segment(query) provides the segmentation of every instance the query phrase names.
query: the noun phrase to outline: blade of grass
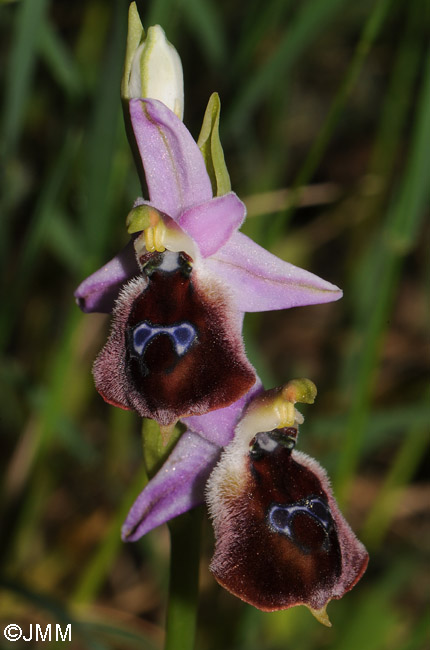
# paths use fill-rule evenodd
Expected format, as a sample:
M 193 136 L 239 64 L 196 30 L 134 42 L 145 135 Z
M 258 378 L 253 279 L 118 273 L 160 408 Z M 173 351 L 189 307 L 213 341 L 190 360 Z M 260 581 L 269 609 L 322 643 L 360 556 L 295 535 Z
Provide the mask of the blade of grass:
M 137 0 L 137 5 L 142 23 L 145 29 L 154 24 L 161 24 L 169 33 L 169 38 L 173 38 L 170 33 L 174 31 L 175 16 L 180 14 L 181 22 L 188 23 L 189 30 L 199 44 L 202 51 L 210 65 L 218 67 L 222 66 L 227 59 L 227 43 L 221 19 L 221 13 L 217 4 L 212 0 L 177 0 L 173 3 L 169 0 L 157 0 L 151 3 L 149 9 L 145 0 Z
M 386 226 L 378 244 L 375 248 L 371 266 L 366 271 L 372 279 L 378 278 L 378 282 L 373 282 L 371 303 L 373 307 L 362 335 L 362 351 L 355 374 L 356 380 L 353 392 L 353 400 L 338 467 L 335 484 L 342 498 L 345 498 L 354 472 L 359 460 L 364 432 L 369 416 L 369 407 L 384 330 L 388 321 L 403 260 L 411 248 L 417 236 L 423 219 L 425 206 L 429 196 L 428 171 L 430 164 L 430 150 L 427 145 L 430 140 L 430 51 L 426 60 L 409 156 L 400 188 L 392 203 L 387 215 Z
M 267 232 L 266 244 L 269 246 L 277 240 L 288 224 L 300 199 L 300 188 L 308 184 L 317 168 L 331 140 L 348 98 L 355 85 L 364 63 L 388 13 L 392 0 L 380 0 L 375 5 L 363 29 L 352 59 L 340 88 L 337 92 L 323 125 L 306 159 L 293 183 L 293 195 L 288 208 L 271 220 Z
M 26 292 L 33 278 L 38 257 L 49 228 L 51 217 L 55 214 L 53 209 L 77 152 L 79 141 L 74 134 L 70 133 L 67 138 L 59 154 L 48 173 L 33 213 L 30 226 L 20 255 L 14 269 L 14 291 L 6 295 L 6 307 L 2 313 L 0 320 L 0 349 L 6 344 L 20 314 L 20 308 Z
M 387 179 L 395 164 L 396 153 L 410 102 L 413 96 L 414 86 L 419 69 L 419 62 L 423 53 L 423 42 L 426 37 L 425 27 L 423 30 L 423 22 L 422 3 L 414 1 L 410 4 L 407 16 L 405 18 L 406 24 L 396 57 L 380 120 L 380 128 L 376 139 L 370 168 L 375 173 L 382 172 Z
M 280 24 L 285 14 L 289 12 L 293 5 L 292 0 L 270 0 L 262 4 L 260 0 L 254 0 L 254 3 L 247 3 L 247 11 L 243 18 L 243 22 L 241 26 L 241 34 L 238 41 L 235 46 L 235 53 L 230 74 L 233 81 L 245 73 L 246 68 L 253 59 L 255 55 L 256 45 L 262 42 L 267 36 L 271 28 Z
M 372 239 L 372 228 L 379 229 L 380 214 L 386 211 L 387 193 L 390 181 L 397 183 L 397 178 L 391 178 L 396 173 L 395 162 L 398 158 L 396 151 L 403 146 L 401 139 L 408 126 L 409 112 L 413 104 L 414 90 L 420 70 L 420 64 L 426 44 L 426 33 L 422 26 L 422 17 L 421 4 L 416 2 L 410 4 L 406 28 L 398 50 L 380 120 L 369 169 L 369 177 L 376 176 L 381 184 L 381 191 L 366 201 L 361 208 L 362 214 L 367 223 L 367 243 Z M 373 291 L 374 277 L 367 271 L 372 264 L 372 256 L 379 254 L 371 246 L 367 246 L 367 254 L 356 256 L 350 291 L 354 298 L 352 305 L 353 315 L 360 332 L 363 323 L 367 323 L 369 311 L 373 309 Z M 355 374 L 356 353 L 351 349 L 350 359 L 345 360 L 341 382 L 345 385 L 350 384 L 350 377 Z
M 301 5 L 294 19 L 275 50 L 268 60 L 254 73 L 246 76 L 243 83 L 238 86 L 237 93 L 223 119 L 223 127 L 225 134 L 229 136 L 234 133 L 241 134 L 247 129 L 253 111 L 258 103 L 264 99 L 273 86 L 283 82 L 284 78 L 297 60 L 317 35 L 337 13 L 345 0 L 315 0 Z
M 30 479 L 38 464 L 43 467 L 43 461 L 48 450 L 55 431 L 56 423 L 60 417 L 68 398 L 68 383 L 72 360 L 79 343 L 77 337 L 83 316 L 75 305 L 72 305 L 69 313 L 65 318 L 61 339 L 52 347 L 51 354 L 48 364 L 45 398 L 39 412 L 34 414 L 34 419 L 31 423 L 32 433 L 29 446 L 27 450 L 25 467 L 23 473 L 21 489 L 23 489 Z M 31 490 L 26 492 L 26 498 L 31 500 Z M 11 533 L 8 540 L 13 544 L 13 537 Z
M 106 160 L 112 150 L 115 130 L 112 125 L 117 123 L 116 117 L 119 116 L 119 98 L 116 106 L 114 93 L 119 97 L 119 82 L 121 71 L 122 49 L 125 42 L 126 14 L 121 0 L 116 0 L 114 10 L 111 15 L 113 31 L 107 45 L 108 55 L 105 60 L 102 75 L 101 94 L 95 96 L 93 126 L 90 135 L 90 151 L 87 165 L 88 175 L 82 180 L 86 187 L 87 209 L 84 214 L 84 223 L 87 233 L 87 241 L 95 246 L 91 251 L 95 258 L 101 255 L 105 244 L 109 224 L 105 223 L 106 215 L 111 212 L 112 197 L 105 189 L 111 185 L 112 157 Z M 52 355 L 47 365 L 46 393 L 47 399 L 35 419 L 31 443 L 32 447 L 28 455 L 26 471 L 22 488 L 28 483 L 43 464 L 44 459 L 49 449 L 57 422 L 68 401 L 68 379 L 73 369 L 73 364 L 79 344 L 79 326 L 83 316 L 73 304 L 64 319 L 63 336 L 51 347 Z M 110 101 L 109 107 L 105 111 L 104 101 Z M 89 258 L 86 262 L 90 268 L 93 264 Z M 9 542 L 13 545 L 13 534 Z M 19 536 L 19 529 L 13 532 Z M 28 491 L 25 497 L 30 498 Z
M 11 162 L 15 157 L 26 108 L 28 106 L 33 74 L 37 60 L 36 51 L 39 37 L 45 18 L 48 0 L 23 0 L 16 10 L 18 14 L 16 20 L 11 52 L 6 71 L 5 89 L 3 111 L 1 125 L 0 166 L 6 172 L 3 180 L 0 203 L 0 212 L 2 216 L 0 223 L 0 259 L 4 260 L 10 248 L 10 216 L 9 212 L 13 199 L 10 194 L 14 189 L 14 183 L 9 182 L 8 176 L 11 172 Z
M 101 67 L 111 22 L 112 3 L 106 3 L 101 0 L 93 0 L 83 5 L 83 9 L 82 20 L 77 40 L 74 47 L 74 57 L 79 69 L 81 77 L 86 88 L 93 94 L 96 87 L 99 82 Z M 127 12 L 127 6 L 125 3 L 123 11 Z
M 72 602 L 79 603 L 90 602 L 96 596 L 113 564 L 116 556 L 123 543 L 120 536 L 121 526 L 131 506 L 138 495 L 142 490 L 147 480 L 146 472 L 143 468 L 135 477 L 124 497 L 120 506 L 113 517 L 109 528 L 102 542 L 85 568 L 81 573 L 72 597 Z
M 409 638 L 404 645 L 401 646 L 400 650 L 421 650 L 430 646 L 430 617 L 428 616 L 428 612 L 425 612 L 418 621 L 416 621 Z
M 373 409 L 372 417 L 367 426 L 363 443 L 366 454 L 380 448 L 390 440 L 397 441 L 399 437 L 403 436 L 406 429 L 410 426 L 423 429 L 428 422 L 428 412 L 429 408 L 427 402 L 414 402 L 403 406 L 391 407 L 384 409 Z M 310 436 L 316 439 L 323 439 L 329 436 L 333 437 L 333 431 L 343 431 L 346 423 L 346 415 L 338 415 L 334 416 L 321 416 L 317 419 L 312 419 L 308 424 Z M 339 434 L 339 439 L 335 439 L 333 444 L 337 446 L 341 441 L 342 434 Z
M 119 83 L 122 61 L 122 50 L 125 40 L 126 13 L 121 0 L 116 0 L 115 9 L 111 14 L 113 30 L 110 40 L 106 44 L 108 55 L 105 59 L 100 94 L 95 96 L 92 128 L 89 138 L 91 142 L 87 165 L 88 174 L 84 178 L 87 207 L 84 217 L 89 243 L 95 244 L 92 252 L 95 258 L 102 254 L 108 228 L 105 215 L 112 213 L 112 195 L 105 189 L 112 186 L 111 179 L 113 160 L 111 153 L 114 144 L 116 119 L 119 115 Z M 23 492 L 27 486 L 21 506 L 23 512 L 27 512 L 26 503 L 31 501 L 31 485 L 37 484 L 41 472 L 46 471 L 46 460 L 57 425 L 62 415 L 66 411 L 69 398 L 69 381 L 73 375 L 76 356 L 81 344 L 79 339 L 80 325 L 83 316 L 72 302 L 72 295 L 70 312 L 64 318 L 62 337 L 50 347 L 51 355 L 47 363 L 46 398 L 39 412 L 35 415 L 32 427 L 31 448 L 28 452 L 25 471 L 20 487 Z M 8 542 L 13 547 L 15 539 L 19 539 L 22 527 L 19 525 L 10 532 Z M 87 265 L 92 267 L 91 260 L 87 259 Z M 108 102 L 109 107 L 105 107 L 104 102 Z M 116 103 L 114 93 L 118 98 Z
M 45 472 L 39 474 L 32 483 L 29 490 L 25 495 L 14 490 L 14 494 L 8 493 L 7 489 L 1 490 L 2 500 L 1 504 L 2 536 L 0 536 L 0 549 L 3 566 L 6 567 L 6 575 L 13 575 L 22 562 L 23 558 L 28 556 L 29 547 L 28 540 L 33 538 L 34 530 L 38 526 L 40 513 L 44 507 L 52 489 L 52 473 Z M 2 477 L 4 483 L 8 482 L 6 477 Z M 10 480 L 9 485 L 5 484 L 5 489 L 10 487 Z M 14 480 L 20 480 L 20 476 L 16 479 L 14 475 Z
M 116 555 L 123 543 L 120 536 L 121 526 L 133 502 L 162 463 L 158 454 L 151 455 L 151 451 L 156 452 L 157 448 L 166 456 L 170 453 L 179 436 L 179 431 L 169 441 L 168 446 L 163 446 L 158 424 L 152 420 L 142 419 L 142 436 L 144 448 L 144 461 L 143 466 L 128 490 L 121 506 L 113 517 L 110 527 L 102 542 L 80 578 L 73 597 L 75 602 L 88 602 L 92 600 L 102 585 L 112 565 Z M 132 414 L 125 414 L 116 409 L 113 415 L 113 422 L 122 422 Z M 111 447 L 118 451 L 118 444 L 113 441 Z M 118 430 L 112 431 L 110 435 L 118 437 Z M 149 443 L 145 448 L 145 440 Z
M 121 106 L 119 92 L 126 38 L 127 13 L 121 0 L 116 0 L 113 6 L 111 29 L 107 40 L 106 57 L 104 62 L 94 100 L 93 111 L 87 142 L 87 157 L 85 163 L 85 172 L 82 180 L 87 200 L 86 208 L 82 216 L 82 226 L 90 257 L 88 267 L 99 261 L 112 233 L 111 226 L 111 215 L 108 208 L 111 198 L 109 191 L 109 184 L 119 123 Z
M 47 20 L 42 23 L 39 36 L 38 47 L 41 58 L 45 61 L 54 77 L 62 89 L 72 98 L 78 96 L 83 90 L 83 82 L 80 72 L 72 55 L 66 45 L 61 39 L 52 24 Z
M 58 206 L 49 217 L 50 226 L 46 234 L 46 246 L 64 267 L 75 277 L 79 277 L 81 270 L 85 265 L 85 254 L 81 234 L 71 222 L 68 216 Z
M 17 10 L 18 14 L 9 62 L 6 73 L 5 94 L 2 122 L 2 129 L 3 133 L 1 149 L 2 157 L 13 156 L 20 132 L 30 92 L 33 72 L 38 58 L 36 54 L 48 4 L 48 0 L 22 0 Z
M 412 478 L 417 467 L 424 456 L 430 442 L 430 437 L 428 431 L 420 427 L 416 427 L 411 429 L 405 437 L 375 502 L 369 513 L 361 532 L 360 536 L 369 549 L 378 549 L 383 542 L 389 527 L 395 515 L 396 510 L 401 499 L 402 490 Z M 430 409 L 428 415 L 430 420 Z
M 213 0 L 179 0 L 179 5 L 180 9 L 183 14 L 183 19 L 188 23 L 190 31 L 194 34 L 195 39 L 200 42 L 200 46 L 208 61 L 212 65 L 219 68 L 228 60 L 227 44 L 218 6 Z
M 382 574 L 379 580 L 366 590 L 362 587 L 361 595 L 353 611 L 349 610 L 339 621 L 333 615 L 333 622 L 338 632 L 336 640 L 330 647 L 334 650 L 360 650 L 364 647 L 368 650 L 381 650 L 381 648 L 392 648 L 392 638 L 393 630 L 401 621 L 400 615 L 393 606 L 395 600 L 404 590 L 406 585 L 417 566 L 416 560 L 406 559 L 399 561 Z

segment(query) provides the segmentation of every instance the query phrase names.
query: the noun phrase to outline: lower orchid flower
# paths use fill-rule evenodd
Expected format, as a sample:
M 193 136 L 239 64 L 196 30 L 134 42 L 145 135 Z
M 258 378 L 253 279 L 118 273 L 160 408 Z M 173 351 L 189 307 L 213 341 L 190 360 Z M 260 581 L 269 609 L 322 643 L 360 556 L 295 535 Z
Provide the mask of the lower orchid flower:
M 296 402 L 312 403 L 317 391 L 310 380 L 294 380 L 282 388 L 263 392 L 260 387 L 238 405 L 189 420 L 188 428 L 163 466 L 143 491 L 132 508 L 123 527 L 123 540 L 134 541 L 153 528 L 203 502 L 205 494 L 215 531 L 215 549 L 210 568 L 217 581 L 234 595 L 264 611 L 284 609 L 301 604 L 306 606 L 322 624 L 331 625 L 325 611 L 329 600 L 340 598 L 356 584 L 366 569 L 368 556 L 364 546 L 359 542 L 339 510 L 324 469 L 312 458 L 296 450 L 298 427 L 304 419 L 294 406 Z M 221 456 L 220 440 L 226 447 Z
M 138 199 L 126 222 L 133 241 L 116 257 L 82 283 L 74 295 L 84 311 L 113 312 L 111 336 L 94 364 L 94 376 L 97 389 L 106 401 L 122 408 L 136 410 L 141 416 L 156 419 L 162 427 L 169 427 L 180 418 L 201 415 L 213 410 L 228 407 L 247 393 L 255 383 L 255 373 L 245 354 L 241 332 L 244 312 L 280 309 L 337 300 L 342 294 L 337 287 L 272 255 L 238 231 L 245 217 L 245 206 L 230 189 L 226 169 L 221 183 L 212 165 L 210 178 L 201 150 L 179 118 L 160 101 L 135 99 L 129 102 L 130 118 L 145 174 L 150 200 Z

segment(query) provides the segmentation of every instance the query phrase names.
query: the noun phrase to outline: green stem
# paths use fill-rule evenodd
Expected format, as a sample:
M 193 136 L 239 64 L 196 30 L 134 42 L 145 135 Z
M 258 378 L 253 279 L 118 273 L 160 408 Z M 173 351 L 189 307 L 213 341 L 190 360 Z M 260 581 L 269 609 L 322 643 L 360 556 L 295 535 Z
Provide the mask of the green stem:
M 202 508 L 198 508 L 184 514 L 169 523 L 171 542 L 171 554 L 169 596 L 166 621 L 166 634 L 164 650 L 192 650 L 194 646 L 197 616 L 201 521 L 202 521 Z

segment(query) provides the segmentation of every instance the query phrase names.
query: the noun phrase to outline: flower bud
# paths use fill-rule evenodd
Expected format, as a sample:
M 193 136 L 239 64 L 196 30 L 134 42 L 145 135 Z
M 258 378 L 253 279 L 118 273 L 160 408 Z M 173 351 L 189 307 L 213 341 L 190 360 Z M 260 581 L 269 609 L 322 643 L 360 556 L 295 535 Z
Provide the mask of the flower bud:
M 158 25 L 149 28 L 145 37 L 135 2 L 130 7 L 126 59 L 121 91 L 123 99 L 148 98 L 160 100 L 182 120 L 183 114 L 184 100 L 182 67 L 180 58 L 176 50 L 167 40 L 163 29 Z

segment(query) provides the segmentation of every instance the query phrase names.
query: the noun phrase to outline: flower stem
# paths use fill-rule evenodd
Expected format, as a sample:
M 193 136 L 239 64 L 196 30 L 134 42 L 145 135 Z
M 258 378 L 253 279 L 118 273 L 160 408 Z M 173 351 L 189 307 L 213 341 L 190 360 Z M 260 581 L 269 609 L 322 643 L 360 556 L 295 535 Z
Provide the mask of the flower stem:
M 166 634 L 164 650 L 192 650 L 194 645 L 197 615 L 201 523 L 202 519 L 202 508 L 200 507 L 182 515 L 169 523 L 171 542 L 171 556 L 169 594 L 166 622 Z

